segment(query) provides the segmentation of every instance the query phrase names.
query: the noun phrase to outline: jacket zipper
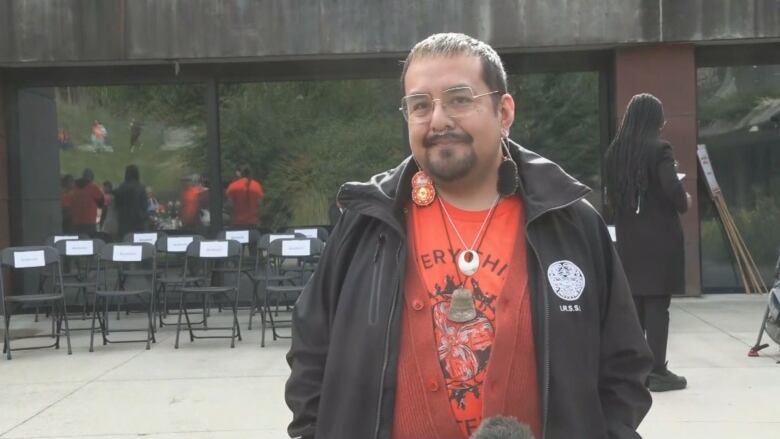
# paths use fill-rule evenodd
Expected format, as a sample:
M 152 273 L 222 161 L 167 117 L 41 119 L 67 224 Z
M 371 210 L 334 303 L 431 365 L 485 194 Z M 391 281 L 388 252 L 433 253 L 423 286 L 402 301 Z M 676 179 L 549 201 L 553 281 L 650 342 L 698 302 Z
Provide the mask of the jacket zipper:
M 525 227 L 526 238 L 536 258 L 541 276 L 540 280 L 542 285 L 545 311 L 544 322 L 544 360 L 545 364 L 544 377 L 543 406 L 542 439 L 544 439 L 546 435 L 548 415 L 550 375 L 550 360 L 549 355 L 550 349 L 549 324 L 550 316 L 548 290 L 543 270 L 542 262 L 538 252 L 529 234 L 529 227 L 532 222 L 544 215 L 555 210 L 563 209 L 579 201 L 583 198 L 580 197 L 566 204 L 550 208 L 541 212 L 529 220 Z
M 546 283 L 543 274 L 541 260 L 534 244 L 528 236 L 528 230 L 526 226 L 526 234 L 528 242 L 534 253 L 541 275 L 540 283 L 542 284 L 544 305 L 545 312 L 544 319 L 544 366 L 545 364 L 544 377 L 543 404 L 542 439 L 546 437 L 546 430 L 548 414 L 549 384 L 550 365 L 549 350 L 549 302 Z
M 389 352 L 391 337 L 390 331 L 398 300 L 397 299 L 400 288 L 400 270 L 396 270 L 395 283 L 395 294 L 392 301 L 389 318 L 387 323 L 384 347 L 384 356 L 376 409 L 376 418 L 374 438 L 378 439 L 381 421 L 381 412 L 385 378 L 389 361 Z M 403 242 L 400 243 L 396 252 L 396 264 L 401 267 L 399 260 Z
M 378 238 L 376 250 L 373 258 L 373 262 L 371 286 L 371 293 L 369 307 L 368 321 L 369 325 L 375 325 L 378 319 L 380 296 L 380 291 L 382 283 L 382 275 L 384 267 L 385 258 L 381 256 L 385 241 L 385 237 L 384 233 L 380 233 Z

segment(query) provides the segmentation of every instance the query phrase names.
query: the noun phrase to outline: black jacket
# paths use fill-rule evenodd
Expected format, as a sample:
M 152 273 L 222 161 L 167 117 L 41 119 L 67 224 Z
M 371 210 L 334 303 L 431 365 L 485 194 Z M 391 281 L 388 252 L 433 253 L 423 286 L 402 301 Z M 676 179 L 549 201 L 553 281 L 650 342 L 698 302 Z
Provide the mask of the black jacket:
M 114 201 L 117 214 L 120 240 L 126 233 L 143 231 L 145 229 L 148 216 L 148 198 L 145 186 L 138 181 L 130 180 L 125 180 L 114 192 Z
M 520 169 L 521 186 L 519 192 L 525 204 L 529 283 L 531 288 L 533 327 L 537 356 L 545 439 L 638 438 L 635 429 L 650 408 L 651 398 L 643 384 L 651 366 L 651 355 L 642 334 L 621 265 L 614 252 L 607 231 L 598 213 L 582 198 L 589 190 L 562 171 L 557 165 L 513 143 L 510 150 Z M 287 359 L 292 371 L 286 386 L 286 400 L 294 415 L 288 431 L 292 437 L 327 439 L 357 439 L 390 438 L 392 428 L 406 254 L 406 235 L 403 210 L 409 201 L 411 175 L 418 170 L 409 158 L 394 170 L 375 176 L 367 183 L 343 185 L 338 198 L 346 209 L 329 240 L 318 269 L 297 302 L 293 317 L 293 340 Z M 585 280 L 584 290 L 575 301 L 563 300 L 548 283 L 548 266 L 565 261 L 580 268 Z
M 639 213 L 629 208 L 617 209 L 615 220 L 617 239 L 617 247 L 633 294 L 637 296 L 684 294 L 685 288 L 684 238 L 679 213 L 684 213 L 687 209 L 686 193 L 682 183 L 677 177 L 671 144 L 660 142 L 650 152 L 648 163 L 648 188 L 641 196 Z

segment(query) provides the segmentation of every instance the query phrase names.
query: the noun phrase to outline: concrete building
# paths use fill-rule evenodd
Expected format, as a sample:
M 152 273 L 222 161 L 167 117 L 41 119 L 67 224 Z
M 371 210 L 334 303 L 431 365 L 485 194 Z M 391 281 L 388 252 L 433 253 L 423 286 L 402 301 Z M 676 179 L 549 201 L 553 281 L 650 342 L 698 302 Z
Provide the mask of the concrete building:
M 702 252 L 700 197 L 706 196 L 697 176 L 696 144 L 711 139 L 735 150 L 726 154 L 726 172 L 735 187 L 743 186 L 736 199 L 759 185 L 775 210 L 780 210 L 778 171 L 780 164 L 780 106 L 768 102 L 743 123 L 739 112 L 721 114 L 704 124 L 700 119 L 703 95 L 702 84 L 708 78 L 716 83 L 705 92 L 735 97 L 745 83 L 754 84 L 755 96 L 780 99 L 780 0 L 498 0 L 494 1 L 274 0 L 64 0 L 58 1 L 0 0 L 0 176 L 0 246 L 37 243 L 61 226 L 59 203 L 60 148 L 55 148 L 58 130 L 55 88 L 128 84 L 199 84 L 203 91 L 209 179 L 222 182 L 219 93 L 221 84 L 272 81 L 397 78 L 400 72 L 399 62 L 414 43 L 434 32 L 459 31 L 489 42 L 500 52 L 510 73 L 523 74 L 588 71 L 598 75 L 598 139 L 603 152 L 629 98 L 637 92 L 651 92 L 663 100 L 668 122 L 664 134 L 674 144 L 688 191 L 694 196 L 694 208 L 682 217 L 686 238 L 687 294 L 698 295 L 709 285 L 711 292 L 735 287 L 733 280 L 718 280 L 734 267 L 713 265 L 711 276 L 702 272 L 708 256 Z M 222 196 L 209 198 L 214 227 L 221 226 Z M 765 239 L 780 246 L 780 234 L 775 227 Z M 758 130 L 761 140 L 751 138 Z

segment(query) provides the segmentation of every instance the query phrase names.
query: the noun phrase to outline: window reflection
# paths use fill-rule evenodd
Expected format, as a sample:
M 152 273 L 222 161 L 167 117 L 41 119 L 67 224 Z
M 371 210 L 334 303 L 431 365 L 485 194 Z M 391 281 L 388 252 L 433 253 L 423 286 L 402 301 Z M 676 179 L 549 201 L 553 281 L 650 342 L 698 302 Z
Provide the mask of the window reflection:
M 717 178 L 736 223 L 759 268 L 767 281 L 771 280 L 780 242 L 780 184 L 780 79 L 780 65 L 762 66 L 716 67 L 698 69 L 698 109 L 699 143 L 706 144 Z M 727 239 L 705 187 L 700 185 L 700 194 L 702 266 L 703 285 L 707 291 L 730 291 L 741 289 Z

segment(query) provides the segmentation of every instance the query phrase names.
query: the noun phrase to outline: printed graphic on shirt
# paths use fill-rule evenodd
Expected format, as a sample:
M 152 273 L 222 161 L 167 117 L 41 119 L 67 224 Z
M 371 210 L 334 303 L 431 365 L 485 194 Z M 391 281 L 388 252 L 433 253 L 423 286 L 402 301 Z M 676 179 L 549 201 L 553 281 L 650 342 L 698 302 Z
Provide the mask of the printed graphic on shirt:
M 470 322 L 458 323 L 450 321 L 447 317 L 450 308 L 452 292 L 458 287 L 451 277 L 447 275 L 444 289 L 438 286 L 431 296 L 439 361 L 441 365 L 450 394 L 451 403 L 459 409 L 464 410 L 467 405 L 467 400 L 480 398 L 479 385 L 483 383 L 495 333 L 494 322 L 495 318 L 494 295 L 484 293 L 475 279 L 469 282 L 478 316 Z
M 457 271 L 457 258 L 463 247 L 451 225 L 444 221 L 440 207 L 436 204 L 426 208 L 414 208 L 412 212 L 415 231 L 415 256 L 417 268 L 427 292 L 431 306 L 434 340 L 437 349 L 436 358 L 440 365 L 453 415 L 466 439 L 478 428 L 482 419 L 483 389 L 496 331 L 496 310 L 497 300 L 511 269 L 510 264 L 518 223 L 507 219 L 519 217 L 522 207 L 519 199 L 507 199 L 499 205 L 476 250 L 479 255 L 479 269 L 473 276 L 467 277 Z M 486 211 L 470 212 L 446 205 L 458 231 L 469 244 L 475 239 L 485 219 Z M 472 321 L 461 323 L 448 320 L 452 294 L 461 284 L 471 291 L 477 315 Z

